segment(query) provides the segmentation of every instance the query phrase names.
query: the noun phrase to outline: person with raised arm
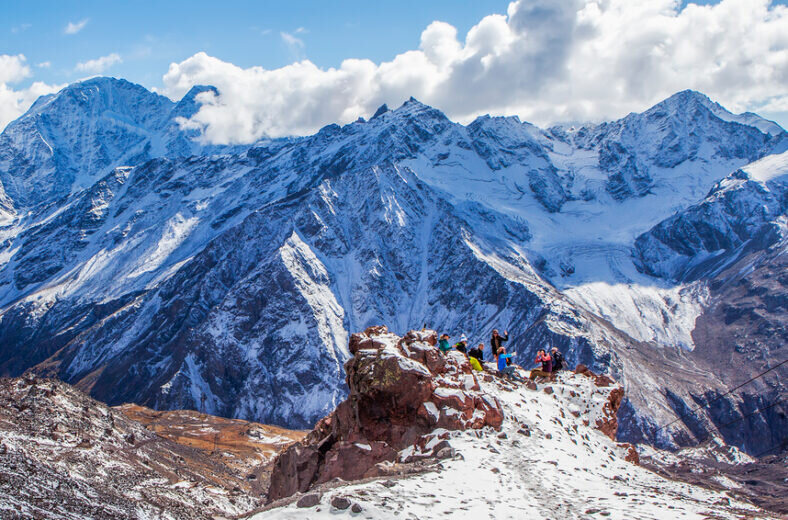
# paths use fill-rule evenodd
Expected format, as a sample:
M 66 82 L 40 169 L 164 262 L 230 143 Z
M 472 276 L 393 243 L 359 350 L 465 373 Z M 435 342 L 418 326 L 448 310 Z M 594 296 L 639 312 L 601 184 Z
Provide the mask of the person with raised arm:
M 504 336 L 500 336 L 498 330 L 494 328 L 490 342 L 492 352 L 496 362 L 498 361 L 498 353 L 499 349 L 503 347 L 502 343 L 508 340 L 508 331 L 504 331 Z

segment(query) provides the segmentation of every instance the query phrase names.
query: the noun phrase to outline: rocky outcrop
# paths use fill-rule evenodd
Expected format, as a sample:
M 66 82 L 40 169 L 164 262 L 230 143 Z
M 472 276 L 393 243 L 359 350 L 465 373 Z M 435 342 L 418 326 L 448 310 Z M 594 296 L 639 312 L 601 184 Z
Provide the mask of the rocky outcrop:
M 617 415 L 624 396 L 624 390 L 620 387 L 615 387 L 610 392 L 601 412 L 601 416 L 595 420 L 595 427 L 613 440 L 615 440 L 618 427 L 618 420 Z M 583 364 L 579 364 L 575 369 L 575 374 L 585 376 L 591 379 L 596 386 L 604 388 L 616 385 L 615 381 L 605 374 L 596 374 Z
M 465 357 L 457 351 L 442 355 L 435 347 L 437 337 L 434 331 L 409 331 L 402 339 L 381 326 L 368 328 L 364 333 L 351 335 L 350 350 L 353 356 L 345 365 L 349 395 L 333 413 L 321 420 L 306 438 L 285 450 L 275 461 L 268 497 L 270 501 L 307 491 L 311 486 L 338 478 L 350 480 L 381 475 L 384 470 L 379 464 L 383 462 L 413 462 L 422 458 L 443 457 L 452 452 L 442 433 L 433 433 L 437 429 L 454 430 L 481 429 L 485 427 L 500 428 L 503 421 L 503 411 L 497 399 L 482 392 L 475 375 Z

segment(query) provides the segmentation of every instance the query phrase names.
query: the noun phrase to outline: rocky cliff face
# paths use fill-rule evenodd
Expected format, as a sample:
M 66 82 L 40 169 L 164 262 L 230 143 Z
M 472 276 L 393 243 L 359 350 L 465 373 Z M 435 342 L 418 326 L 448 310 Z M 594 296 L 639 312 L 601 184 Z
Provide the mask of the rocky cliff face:
M 490 428 L 499 428 L 503 420 L 503 413 L 496 397 L 481 391 L 479 383 L 466 358 L 457 351 L 444 356 L 436 349 L 437 335 L 434 331 L 411 331 L 401 338 L 387 331 L 386 327 L 373 327 L 350 337 L 350 350 L 353 356 L 345 365 L 349 390 L 348 397 L 331 414 L 320 421 L 304 440 L 287 448 L 275 461 L 268 496 L 269 501 L 287 497 L 336 478 L 351 480 L 384 475 L 390 471 L 385 463 L 411 463 L 418 460 L 446 455 L 440 450 L 451 450 L 442 431 Z
M 635 248 L 638 266 L 650 275 L 671 279 L 688 280 L 711 278 L 746 254 L 767 249 L 783 239 L 786 233 L 785 215 L 788 208 L 788 151 L 767 158 L 735 172 L 715 184 L 704 200 L 672 216 L 636 239 Z
M 112 404 L 130 401 L 161 409 L 199 408 L 204 394 L 207 412 L 297 427 L 310 427 L 345 397 L 344 372 L 349 332 L 383 322 L 399 332 L 424 325 L 485 341 L 494 327 L 510 330 L 512 348 L 529 352 L 548 343 L 562 347 L 570 363 L 584 363 L 597 372 L 609 372 L 628 387 L 622 431 L 665 445 L 695 442 L 696 434 L 682 422 L 660 435 L 653 433 L 684 406 L 691 407 L 694 384 L 724 394 L 726 379 L 698 371 L 693 363 L 677 363 L 694 347 L 695 322 L 705 309 L 710 269 L 684 277 L 713 244 L 664 224 L 667 236 L 686 237 L 692 252 L 654 237 L 637 262 L 631 257 L 635 240 L 675 213 L 695 206 L 721 179 L 786 143 L 786 133 L 756 116 L 733 116 L 698 93 L 683 92 L 645 112 L 603 125 L 542 130 L 513 118 L 481 118 L 466 127 L 450 121 L 439 111 L 415 101 L 343 127 L 330 125 L 313 136 L 262 142 L 239 148 L 208 147 L 192 139 L 199 135 L 176 124 L 198 104 L 199 86 L 177 104 L 124 82 L 101 78 L 77 84 L 40 102 L 2 133 L 0 209 L 6 208 L 0 234 L 0 374 L 17 375 L 27 370 L 59 377 Z M 719 210 L 714 228 L 725 232 L 734 250 L 747 233 L 762 234 L 756 219 L 740 230 L 730 210 Z M 731 403 L 737 414 L 747 413 L 738 403 Z M 659 391 L 674 388 L 671 399 Z
M 707 279 L 709 294 L 705 311 L 698 317 L 692 334 L 696 348 L 687 355 L 687 361 L 710 373 L 721 374 L 733 387 L 748 383 L 730 398 L 722 398 L 719 390 L 706 389 L 692 393 L 695 402 L 708 409 L 712 419 L 730 442 L 753 453 L 767 454 L 784 449 L 787 404 L 783 402 L 785 387 L 782 382 L 788 372 L 785 349 L 786 333 L 785 267 L 788 154 L 773 155 L 737 171 L 719 182 L 702 202 L 674 215 L 637 239 L 635 252 L 641 266 L 650 273 L 666 278 Z M 700 441 L 707 437 L 703 420 L 694 412 L 679 408 L 679 413 L 687 423 L 694 423 Z

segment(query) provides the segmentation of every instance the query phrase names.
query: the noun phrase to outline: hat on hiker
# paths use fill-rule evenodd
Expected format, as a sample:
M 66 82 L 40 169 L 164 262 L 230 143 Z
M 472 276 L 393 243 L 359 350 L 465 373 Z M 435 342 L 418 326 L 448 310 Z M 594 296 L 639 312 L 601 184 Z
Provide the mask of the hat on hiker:
M 460 342 L 467 342 L 467 338 L 465 334 L 462 334 L 460 338 Z

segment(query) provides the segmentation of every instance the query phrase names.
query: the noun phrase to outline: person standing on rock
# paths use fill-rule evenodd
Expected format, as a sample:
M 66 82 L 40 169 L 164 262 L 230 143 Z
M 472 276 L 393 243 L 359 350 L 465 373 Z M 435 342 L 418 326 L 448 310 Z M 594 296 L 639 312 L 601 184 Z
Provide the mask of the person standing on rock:
M 502 343 L 508 340 L 508 331 L 504 331 L 504 336 L 500 336 L 498 330 L 494 328 L 490 342 L 492 352 L 496 362 L 498 361 L 498 354 L 499 350 L 503 347 Z
M 552 364 L 552 375 L 564 368 L 564 363 L 565 361 L 563 355 L 559 352 L 557 347 L 553 346 L 551 350 L 551 355 L 553 363 Z
M 449 335 L 445 333 L 441 335 L 438 345 L 439 350 L 444 354 L 446 354 L 451 348 L 449 341 Z
M 544 349 L 539 349 L 535 361 L 536 364 L 541 363 L 541 369 L 534 369 L 530 371 L 529 379 L 534 380 L 538 377 L 550 378 L 552 371 L 552 359 L 550 355 L 546 353 Z

